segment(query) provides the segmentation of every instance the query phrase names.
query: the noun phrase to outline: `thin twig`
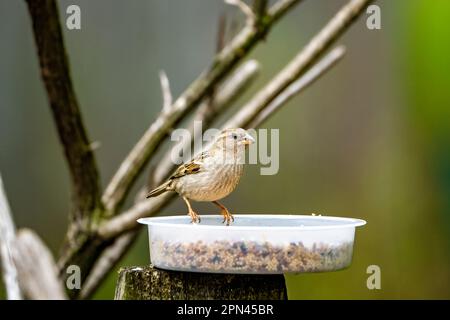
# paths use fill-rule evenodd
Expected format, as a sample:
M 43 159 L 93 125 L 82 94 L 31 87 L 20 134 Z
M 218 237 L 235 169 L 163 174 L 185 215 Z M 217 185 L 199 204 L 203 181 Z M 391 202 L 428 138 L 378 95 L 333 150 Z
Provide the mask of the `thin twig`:
M 219 18 L 218 23 L 216 39 L 216 53 L 220 52 L 222 50 L 226 43 L 226 37 L 227 21 L 226 16 L 225 14 L 221 14 Z
M 257 128 L 271 116 L 291 99 L 309 87 L 338 62 L 342 59 L 345 53 L 345 46 L 340 46 L 335 48 L 309 70 L 299 79 L 290 85 L 269 104 L 255 116 L 247 126 L 247 128 Z
M 102 197 L 102 200 L 108 210 L 114 214 L 117 208 L 124 200 L 126 196 L 136 179 L 150 159 L 152 155 L 158 149 L 169 132 L 175 126 L 208 94 L 209 90 L 219 82 L 246 56 L 259 40 L 264 39 L 267 33 L 274 23 L 286 13 L 288 6 L 278 6 L 271 10 L 266 19 L 267 21 L 260 27 L 256 28 L 253 26 L 248 25 L 217 55 L 211 68 L 207 71 L 201 74 L 172 105 L 170 114 L 161 113 L 156 120 L 148 129 L 139 141 L 124 160 L 108 185 Z M 289 0 L 290 7 L 301 0 Z
M 343 7 L 339 11 L 316 36 L 313 37 L 303 50 L 282 70 L 261 90 L 244 106 L 230 119 L 224 124 L 223 128 L 248 127 L 248 124 L 252 121 L 253 117 L 266 107 L 270 103 L 284 90 L 308 69 L 333 43 L 351 24 L 359 15 L 371 0 L 352 0 Z
M 170 111 L 172 104 L 172 97 L 169 80 L 164 70 L 161 70 L 159 74 L 160 80 L 161 88 L 163 99 L 163 112 L 167 112 L 166 113 L 170 112 Z
M 275 2 L 273 6 L 269 8 L 268 13 L 268 15 L 274 18 L 274 19 L 278 19 L 279 18 L 287 12 L 291 10 L 295 4 L 293 1 L 287 0 L 280 0 L 276 2 Z
M 4 189 L 2 179 L 0 174 L 0 260 L 2 268 L 2 273 L 8 300 L 18 300 L 22 299 L 21 293 L 18 280 L 18 276 L 16 266 L 13 260 L 12 251 L 15 239 L 15 227 L 11 216 L 11 212 Z
M 157 211 L 164 207 L 175 194 L 173 193 L 166 193 L 154 198 L 150 198 L 144 201 L 141 201 L 135 204 L 129 209 L 100 226 L 97 232 L 102 239 L 112 239 L 124 233 L 124 232 L 132 230 L 138 226 L 136 220 L 140 218 L 145 217 L 152 213 Z

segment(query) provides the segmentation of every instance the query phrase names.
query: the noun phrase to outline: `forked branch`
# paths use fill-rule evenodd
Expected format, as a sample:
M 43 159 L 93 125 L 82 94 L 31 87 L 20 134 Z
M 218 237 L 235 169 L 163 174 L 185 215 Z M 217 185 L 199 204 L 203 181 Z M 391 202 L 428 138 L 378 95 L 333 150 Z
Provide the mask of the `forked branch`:
M 312 40 L 308 43 L 304 49 L 300 51 L 288 65 L 282 70 L 243 107 L 225 123 L 224 128 L 229 128 L 242 127 L 247 128 L 258 115 L 264 110 L 281 94 L 301 76 L 304 75 L 311 66 L 351 24 L 363 11 L 365 7 L 372 0 L 352 0 L 340 9 L 340 10 Z M 108 239 L 118 236 L 124 232 L 137 227 L 136 220 L 141 217 L 148 216 L 164 205 L 164 196 L 158 198 L 154 198 L 138 203 L 128 210 L 100 226 L 97 233 L 103 238 Z M 317 72 L 317 68 L 321 66 L 325 72 L 329 67 L 327 63 L 323 63 L 315 69 L 312 69 L 310 74 L 306 78 L 310 80 L 299 80 L 305 87 L 309 85 L 313 74 L 315 79 L 324 72 Z M 343 53 L 342 49 L 337 49 L 341 54 L 332 53 L 329 61 L 338 60 Z M 300 87 L 297 91 L 301 91 Z M 330 66 L 334 64 L 333 61 Z

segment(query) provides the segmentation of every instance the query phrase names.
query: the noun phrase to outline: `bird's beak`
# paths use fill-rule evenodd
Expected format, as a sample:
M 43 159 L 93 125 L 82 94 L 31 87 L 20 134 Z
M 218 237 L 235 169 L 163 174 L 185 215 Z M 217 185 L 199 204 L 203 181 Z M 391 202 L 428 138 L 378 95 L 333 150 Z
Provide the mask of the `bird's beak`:
M 251 136 L 248 134 L 247 134 L 244 139 L 242 143 L 245 145 L 249 145 L 254 143 L 255 141 L 255 139 Z

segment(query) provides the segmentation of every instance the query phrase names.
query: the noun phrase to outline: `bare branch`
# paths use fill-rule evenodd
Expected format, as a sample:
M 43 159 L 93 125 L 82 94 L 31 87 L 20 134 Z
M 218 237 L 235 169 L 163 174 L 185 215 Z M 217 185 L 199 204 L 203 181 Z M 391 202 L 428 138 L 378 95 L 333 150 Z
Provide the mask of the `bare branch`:
M 303 75 L 302 77 L 290 85 L 262 110 L 255 115 L 247 127 L 250 128 L 255 128 L 259 126 L 264 122 L 292 98 L 300 93 L 316 81 L 339 61 L 345 54 L 345 46 L 340 46 L 335 48 Z
M 279 18 L 292 9 L 295 4 L 296 3 L 290 0 L 278 0 L 273 6 L 269 8 L 268 13 L 268 15 L 275 19 Z
M 100 205 L 100 199 L 99 178 L 95 160 L 86 131 L 84 127 L 80 110 L 70 76 L 69 66 L 63 42 L 56 0 L 35 1 L 27 0 L 28 8 L 32 21 L 34 36 L 38 53 L 42 78 L 44 82 L 53 116 L 69 167 L 72 182 L 73 196 L 73 205 L 72 219 L 80 220 L 85 217 L 90 218 L 91 213 Z
M 136 220 L 146 216 L 161 209 L 174 197 L 175 193 L 165 193 L 155 198 L 150 198 L 135 204 L 129 209 L 101 225 L 97 231 L 99 236 L 103 239 L 111 239 L 120 235 L 127 231 L 132 230 L 138 226 Z
M 18 270 L 20 287 L 28 299 L 39 300 L 62 300 L 67 299 L 63 286 L 57 276 L 57 268 L 52 255 L 48 249 L 38 236 L 32 231 L 27 229 L 23 229 L 18 232 L 14 249 L 14 260 Z
M 258 114 L 268 107 L 275 98 L 281 94 L 316 60 L 319 55 L 325 51 L 331 44 L 350 24 L 363 11 L 364 5 L 370 2 L 370 0 L 352 0 L 339 11 L 331 20 L 287 66 L 272 80 L 263 88 L 223 126 L 224 128 L 237 127 L 247 127 Z M 126 231 L 131 230 L 137 226 L 136 219 L 147 216 L 158 210 L 165 205 L 165 201 L 170 200 L 170 196 L 162 195 L 156 198 L 152 198 L 138 203 L 117 217 L 110 220 L 99 227 L 98 232 L 100 236 L 106 239 L 115 237 Z M 307 83 L 311 81 L 311 74 L 301 81 Z M 312 75 L 318 77 L 323 73 L 315 71 Z M 273 109 L 277 110 L 280 106 Z
M 163 99 L 163 112 L 167 112 L 166 113 L 170 112 L 170 111 L 172 104 L 172 96 L 169 82 L 168 78 L 166 74 L 162 69 L 159 74 Z
M 12 251 L 15 239 L 15 227 L 11 216 L 11 212 L 4 189 L 2 179 L 0 174 L 0 260 L 2 268 L 2 273 L 8 300 L 20 300 L 22 297 L 18 281 L 18 276 L 16 266 L 14 263 L 12 255 Z
M 247 127 L 253 118 L 253 116 L 261 111 L 283 91 L 308 69 L 331 45 L 351 24 L 359 15 L 371 0 L 352 0 L 343 7 L 339 11 L 316 36 L 314 36 L 302 51 L 262 89 L 223 126 L 224 128 Z
M 103 195 L 102 200 L 108 210 L 114 214 L 117 208 L 123 201 L 139 174 L 150 159 L 151 155 L 158 149 L 169 132 L 175 126 L 208 94 L 209 90 L 219 82 L 246 56 L 259 40 L 263 39 L 273 24 L 287 12 L 286 7 L 279 7 L 269 11 L 272 13 L 266 17 L 267 22 L 257 29 L 248 25 L 215 57 L 213 65 L 199 76 L 173 104 L 170 114 L 161 113 L 156 120 L 148 129 L 123 162 L 107 187 Z M 289 0 L 291 6 L 301 1 L 299 0 Z

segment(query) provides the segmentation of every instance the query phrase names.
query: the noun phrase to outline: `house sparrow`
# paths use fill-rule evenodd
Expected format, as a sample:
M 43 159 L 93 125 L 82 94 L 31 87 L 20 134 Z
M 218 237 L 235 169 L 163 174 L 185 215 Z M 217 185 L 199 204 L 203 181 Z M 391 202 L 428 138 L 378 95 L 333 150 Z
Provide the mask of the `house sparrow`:
M 227 196 L 234 190 L 238 183 L 243 172 L 243 166 L 246 146 L 250 144 L 254 143 L 254 139 L 242 128 L 223 130 L 209 148 L 188 162 L 179 166 L 167 181 L 148 193 L 147 198 L 154 197 L 159 195 L 167 191 L 174 191 L 181 195 L 188 208 L 188 215 L 192 218 L 192 223 L 196 223 L 200 222 L 200 216 L 193 210 L 189 200 L 211 202 L 219 207 L 224 218 L 223 223 L 230 224 L 234 219 L 230 212 L 221 204 L 217 201 Z

